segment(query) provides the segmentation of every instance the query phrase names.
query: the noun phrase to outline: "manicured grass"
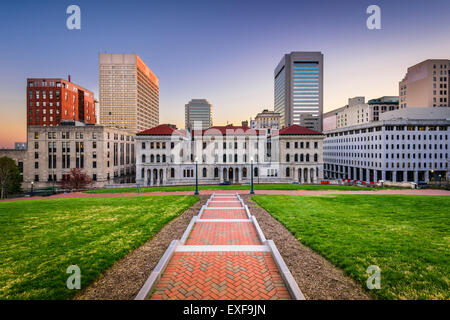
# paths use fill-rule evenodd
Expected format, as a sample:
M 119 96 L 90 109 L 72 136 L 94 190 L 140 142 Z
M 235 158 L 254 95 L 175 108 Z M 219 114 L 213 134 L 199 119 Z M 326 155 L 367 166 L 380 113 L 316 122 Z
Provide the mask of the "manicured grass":
M 65 299 L 73 297 L 79 290 L 69 290 L 66 286 L 67 279 L 70 275 L 65 272 L 70 265 L 77 265 L 81 270 L 81 282 L 82 288 L 92 282 L 104 271 L 129 252 L 143 243 L 155 234 L 168 222 L 198 201 L 198 196 L 175 196 L 127 197 L 29 200 L 19 201 L 0 202 L 0 299 Z
M 311 196 L 267 196 L 259 195 L 251 198 L 287 227 L 296 238 L 323 256 L 358 281 L 366 288 L 366 281 L 369 275 L 365 270 L 371 265 L 378 265 L 381 270 L 381 289 L 371 291 L 380 299 L 450 299 L 450 197 L 438 196 L 355 195 Z
M 254 184 L 254 190 L 327 190 L 370 191 L 384 189 L 388 188 L 361 187 L 357 186 L 322 185 L 281 184 L 280 184 Z M 186 191 L 194 191 L 196 186 L 168 186 L 166 187 L 141 187 L 139 192 L 163 192 Z M 199 186 L 199 190 L 250 190 L 250 185 L 205 185 L 203 186 Z M 85 193 L 123 193 L 138 192 L 137 187 L 129 187 L 125 188 L 120 188 L 98 189 L 85 191 Z

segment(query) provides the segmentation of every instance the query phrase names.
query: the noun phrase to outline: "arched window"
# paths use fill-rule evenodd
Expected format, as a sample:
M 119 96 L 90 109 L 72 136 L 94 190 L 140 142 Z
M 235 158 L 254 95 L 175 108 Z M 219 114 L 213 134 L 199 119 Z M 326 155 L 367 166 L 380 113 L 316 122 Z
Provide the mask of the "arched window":
M 141 170 L 141 179 L 144 179 L 145 172 L 143 167 Z
M 314 162 L 317 162 L 318 160 L 318 154 L 314 154 Z
M 223 154 L 223 162 L 226 163 L 226 154 Z
M 142 158 L 142 163 L 145 163 L 146 159 L 146 157 L 143 153 Z
M 294 161 L 297 162 L 298 162 L 298 154 L 295 154 L 294 157 Z
M 254 176 L 257 177 L 258 177 L 258 169 L 256 166 L 254 169 Z
M 290 155 L 288 154 L 286 154 L 286 162 L 289 162 L 290 160 Z
M 153 153 L 150 157 L 150 162 L 153 163 L 154 161 L 154 157 Z
M 302 153 L 300 156 L 300 162 L 303 162 L 304 160 L 304 156 Z
M 216 167 L 214 170 L 214 177 L 217 178 L 218 178 L 219 172 L 218 168 Z
M 160 157 L 159 153 L 156 157 L 156 162 L 159 163 L 160 161 Z
M 164 153 L 162 156 L 162 162 L 165 163 L 166 161 L 166 156 Z
M 174 178 L 175 176 L 175 169 L 173 168 L 171 168 L 171 178 Z
M 286 177 L 289 177 L 290 175 L 290 168 L 288 168 L 290 167 L 286 168 Z
M 242 174 L 243 178 L 246 178 L 247 176 L 247 168 L 244 167 L 242 170 Z
M 203 170 L 203 177 L 206 178 L 207 176 L 207 169 L 205 168 L 203 168 L 202 172 Z
M 308 158 L 310 158 L 308 153 L 307 155 L 306 153 L 306 162 L 309 162 L 310 159 Z

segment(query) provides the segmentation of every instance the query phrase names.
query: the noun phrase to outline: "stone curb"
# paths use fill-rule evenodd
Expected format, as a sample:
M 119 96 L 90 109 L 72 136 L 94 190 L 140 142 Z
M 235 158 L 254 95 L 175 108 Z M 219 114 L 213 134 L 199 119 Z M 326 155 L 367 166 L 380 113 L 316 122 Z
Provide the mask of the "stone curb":
M 178 252 L 251 252 L 270 252 L 270 248 L 266 245 L 178 245 L 175 251 Z
M 180 240 L 180 243 L 184 245 L 192 229 L 198 218 L 198 216 L 193 216 L 188 226 L 183 234 L 183 235 Z
M 266 241 L 266 239 L 257 221 L 255 216 L 251 216 L 251 221 L 252 219 L 255 228 L 257 232 L 261 242 L 262 243 L 264 244 Z
M 272 254 L 273 259 L 274 259 L 280 273 L 291 296 L 295 300 L 306 300 L 304 296 L 293 277 L 284 261 L 277 248 L 273 240 L 267 240 L 266 243 L 270 249 Z
M 179 243 L 179 240 L 173 240 L 167 249 L 155 268 L 149 277 L 144 284 L 135 298 L 135 300 L 145 300 L 149 298 L 156 284 L 160 279 L 163 272 L 167 266 L 175 251 Z

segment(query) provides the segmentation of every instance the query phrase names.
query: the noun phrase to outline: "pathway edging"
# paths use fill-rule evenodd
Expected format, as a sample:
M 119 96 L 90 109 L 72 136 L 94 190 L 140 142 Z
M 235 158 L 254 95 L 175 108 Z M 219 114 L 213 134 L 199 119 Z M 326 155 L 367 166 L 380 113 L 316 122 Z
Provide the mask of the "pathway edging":
M 271 285 L 265 289 L 259 289 L 261 293 L 258 298 L 268 299 L 273 297 L 283 299 L 288 297 L 287 291 L 291 299 L 298 300 L 304 300 L 305 298 L 277 249 L 275 243 L 271 240 L 266 239 L 255 217 L 251 213 L 238 193 L 233 193 L 217 194 L 213 193 L 206 203 L 200 210 L 198 215 L 193 217 L 180 240 L 173 240 L 157 265 L 134 300 L 142 300 L 149 299 L 157 288 L 161 286 L 165 286 L 169 280 L 166 279 L 162 284 L 158 284 L 160 281 L 164 273 L 168 268 L 170 261 L 174 259 L 180 263 L 184 259 L 180 260 L 180 254 L 198 254 L 203 256 L 209 253 L 220 256 L 211 259 L 224 259 L 226 257 L 220 258 L 222 253 L 229 257 L 231 253 L 248 255 L 253 253 L 258 254 L 270 253 L 272 266 L 268 265 L 268 269 L 264 269 L 274 275 L 273 271 L 279 273 L 281 277 L 276 276 L 284 282 L 285 292 L 284 294 L 276 288 L 283 284 L 276 282 L 275 287 Z M 250 223 L 256 231 L 256 234 L 261 244 L 235 244 L 234 240 L 238 242 L 241 237 L 243 242 L 248 241 L 251 234 L 255 232 L 251 231 L 250 235 L 246 233 L 242 234 L 236 239 L 227 240 L 234 244 L 225 245 L 221 242 L 215 245 L 213 241 L 215 238 L 214 234 L 212 240 L 206 240 L 202 237 L 211 237 L 210 233 L 212 229 L 206 229 L 206 235 L 200 236 L 203 229 L 207 226 L 215 226 L 212 232 L 223 232 L 217 229 L 221 222 L 226 224 L 219 228 L 230 226 L 233 224 Z M 219 219 L 201 219 L 205 209 L 212 210 L 224 210 L 237 209 L 244 210 L 248 219 L 221 218 Z M 192 285 L 189 292 L 185 289 L 179 289 L 180 293 L 172 291 L 168 289 L 166 291 L 172 294 L 172 298 L 182 297 L 181 298 L 202 297 L 197 293 L 202 291 L 195 292 Z M 237 299 L 249 299 L 251 292 L 244 288 L 241 294 L 231 295 L 221 295 L 223 291 L 219 292 L 215 288 L 211 294 L 212 297 L 219 297 L 218 294 L 223 298 L 228 299 L 232 296 Z M 239 203 L 241 207 L 215 207 L 212 203 L 225 202 Z M 212 200 L 216 197 L 217 200 L 222 197 L 233 198 L 237 200 L 217 201 Z M 177 285 L 182 277 L 183 279 L 183 274 L 176 273 Z M 193 233 L 197 233 L 193 240 L 188 240 L 190 244 L 186 245 L 187 241 Z M 243 268 L 247 271 L 243 264 L 238 268 Z M 239 233 L 248 231 L 232 231 Z M 220 242 L 220 237 L 224 237 L 223 233 L 222 235 L 218 235 Z M 232 286 L 229 290 L 235 292 Z M 221 264 L 217 265 L 223 267 L 223 260 Z M 182 266 L 190 262 L 183 262 Z M 225 289 L 221 288 L 221 290 L 225 290 L 227 286 L 223 285 Z M 169 269 L 174 269 L 173 264 Z M 173 284 L 168 287 L 173 289 Z M 249 243 L 255 243 L 255 239 Z M 249 265 L 249 269 L 255 266 Z M 237 282 L 233 280 L 233 286 Z M 227 229 L 231 231 L 237 229 Z M 225 237 L 230 237 L 229 233 Z M 242 285 L 237 285 L 240 289 Z M 190 263 L 191 269 L 194 268 Z M 198 240 L 194 240 L 196 236 Z M 260 257 L 265 259 L 269 258 Z M 176 252 L 177 256 L 174 256 Z

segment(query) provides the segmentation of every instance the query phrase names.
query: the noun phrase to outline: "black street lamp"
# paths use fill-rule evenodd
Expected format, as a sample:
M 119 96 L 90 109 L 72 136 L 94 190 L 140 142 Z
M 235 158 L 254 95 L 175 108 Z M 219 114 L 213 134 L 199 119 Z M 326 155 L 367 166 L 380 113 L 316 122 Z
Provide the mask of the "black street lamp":
M 251 157 L 251 187 L 250 194 L 253 194 L 251 195 L 255 194 L 254 192 L 253 177 L 254 172 L 253 169 L 253 157 Z
M 195 165 L 196 169 L 195 172 L 196 184 L 196 188 L 194 194 L 195 195 L 199 195 L 198 186 L 198 159 L 196 156 L 195 161 Z

